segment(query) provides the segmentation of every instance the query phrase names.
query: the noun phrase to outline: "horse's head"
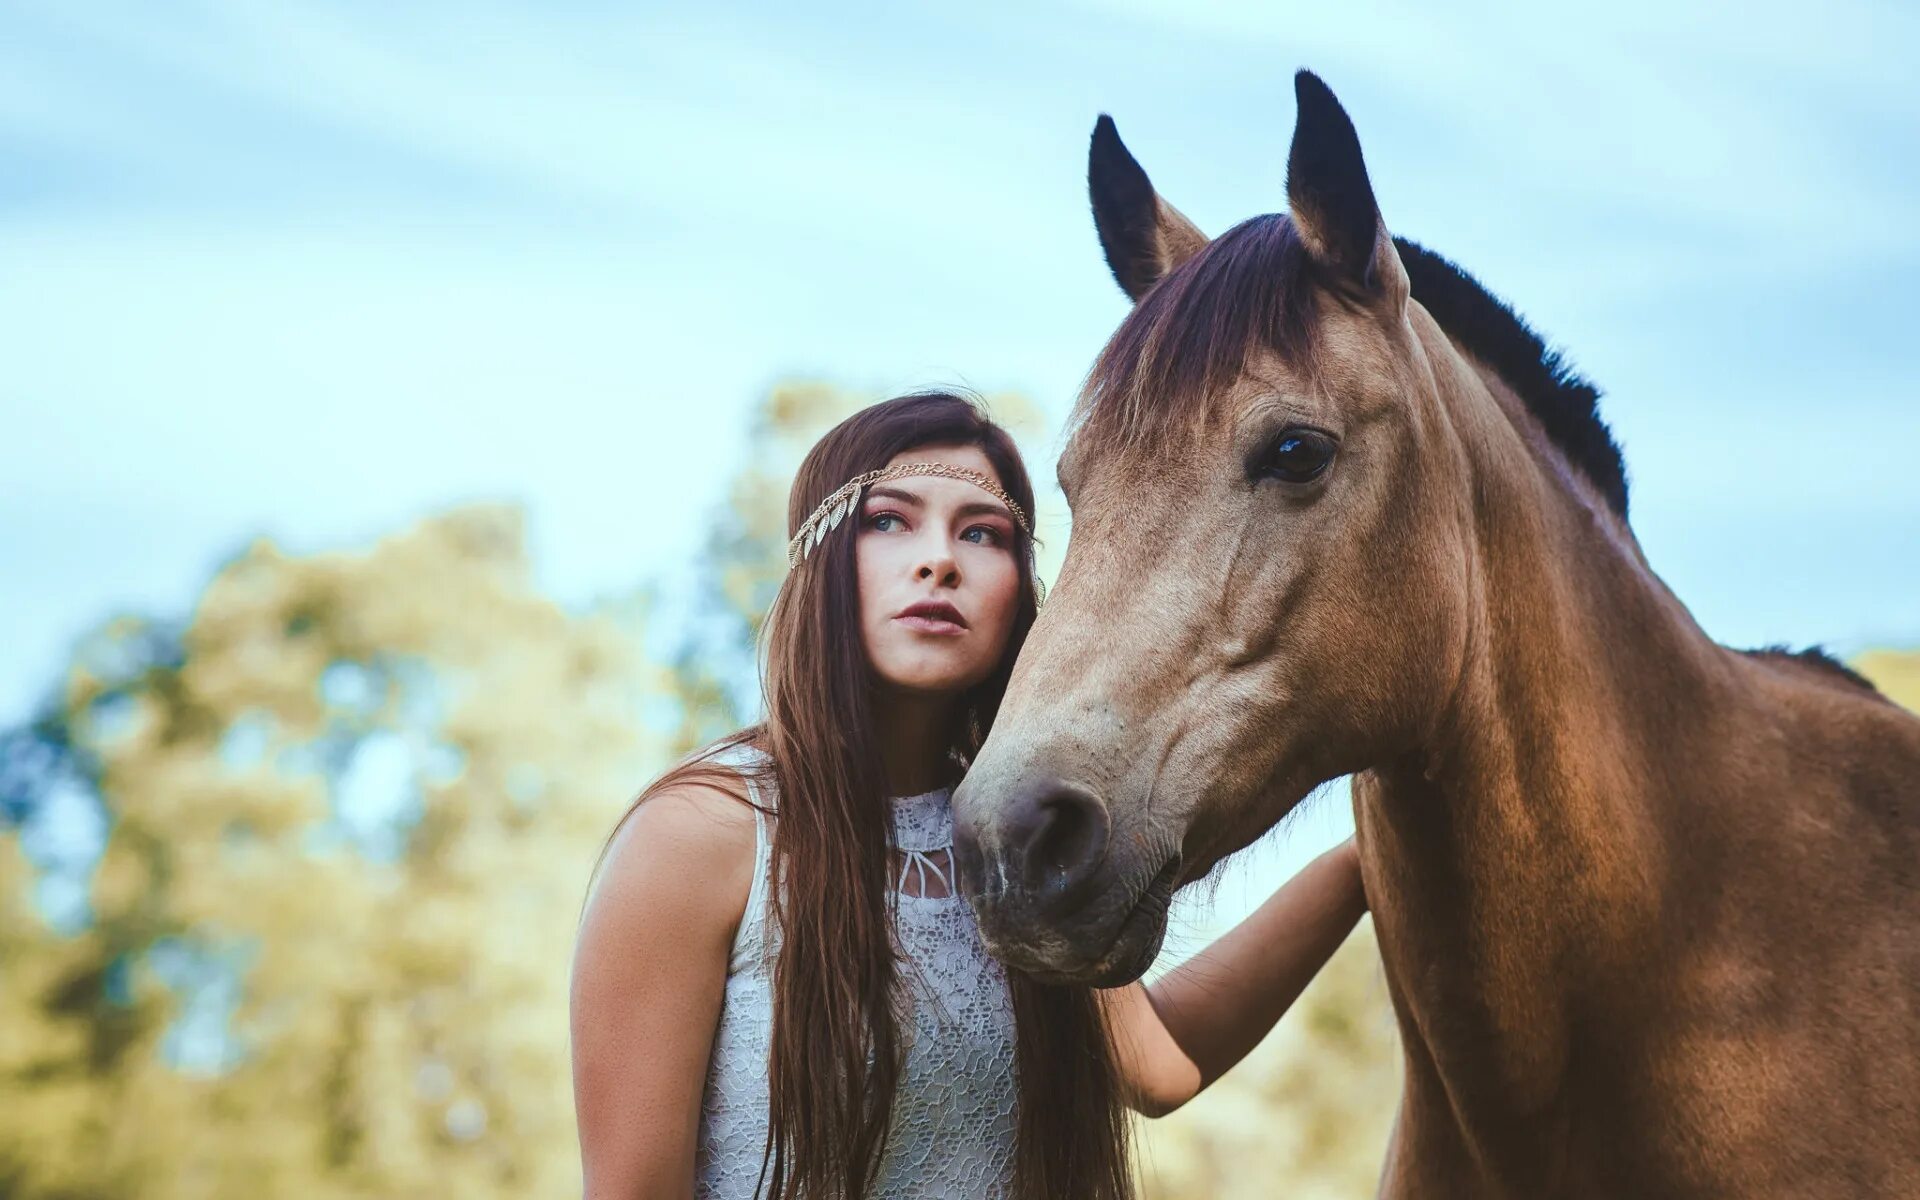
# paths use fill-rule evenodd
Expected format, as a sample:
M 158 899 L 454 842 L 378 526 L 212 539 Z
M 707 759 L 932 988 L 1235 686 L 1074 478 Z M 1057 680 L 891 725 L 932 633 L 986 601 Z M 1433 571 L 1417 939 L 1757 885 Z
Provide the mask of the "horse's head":
M 1352 124 L 1324 83 L 1302 71 L 1287 183 L 1290 214 L 1255 217 L 1211 242 L 1159 196 L 1104 117 L 1094 131 L 1089 172 L 1094 214 L 1111 269 L 1136 304 L 1095 365 L 1059 470 L 1075 523 L 1061 578 L 1031 632 L 989 739 L 956 797 L 960 874 L 992 948 L 1011 963 L 1045 977 L 1112 984 L 1138 976 L 1158 951 L 1171 892 L 1265 832 L 1317 785 L 1409 749 L 1440 710 L 1465 657 L 1471 557 L 1463 551 L 1476 499 L 1441 397 L 1466 366 L 1409 296 L 1408 275 L 1378 212 Z

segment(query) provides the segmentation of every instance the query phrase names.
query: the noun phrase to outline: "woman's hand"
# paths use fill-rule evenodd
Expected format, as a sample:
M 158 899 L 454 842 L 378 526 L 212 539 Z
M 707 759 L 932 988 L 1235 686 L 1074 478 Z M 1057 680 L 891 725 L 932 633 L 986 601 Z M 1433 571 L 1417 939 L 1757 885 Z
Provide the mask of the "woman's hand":
M 1342 943 L 1367 908 L 1356 846 L 1351 838 L 1316 858 L 1244 921 L 1200 953 L 1150 986 L 1134 983 L 1103 994 L 1110 1035 L 1132 1106 L 1148 1116 L 1161 1116 L 1178 1108 L 1245 1056 L 1266 1035 Z

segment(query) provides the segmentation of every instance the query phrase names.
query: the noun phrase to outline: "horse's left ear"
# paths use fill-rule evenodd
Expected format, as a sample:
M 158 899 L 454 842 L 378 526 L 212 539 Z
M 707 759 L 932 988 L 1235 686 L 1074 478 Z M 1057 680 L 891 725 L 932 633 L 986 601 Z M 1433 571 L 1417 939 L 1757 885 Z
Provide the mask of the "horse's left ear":
M 1287 191 L 1293 225 L 1327 282 L 1341 290 L 1389 302 L 1397 311 L 1405 306 L 1407 279 L 1375 200 L 1354 125 L 1329 88 L 1312 71 L 1300 70 L 1294 78 L 1299 113 L 1288 158 Z
M 1133 301 L 1139 301 L 1155 284 L 1205 247 L 1209 239 L 1187 218 L 1158 195 L 1146 173 L 1123 144 L 1112 119 L 1103 113 L 1095 125 L 1089 148 L 1088 182 L 1093 217 L 1110 267 L 1118 283 Z

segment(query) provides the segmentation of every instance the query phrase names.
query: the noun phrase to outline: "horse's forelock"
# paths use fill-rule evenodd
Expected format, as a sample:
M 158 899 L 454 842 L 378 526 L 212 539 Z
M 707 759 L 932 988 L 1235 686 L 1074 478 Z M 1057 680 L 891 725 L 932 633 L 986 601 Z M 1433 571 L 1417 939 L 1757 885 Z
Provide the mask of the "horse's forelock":
M 1212 403 L 1243 369 L 1248 353 L 1263 346 L 1294 362 L 1305 359 L 1315 296 L 1309 281 L 1306 251 L 1286 215 L 1271 214 L 1250 219 L 1225 233 L 1146 293 L 1112 336 L 1091 371 L 1073 416 L 1075 442 L 1090 453 L 1123 452 L 1145 444 L 1178 441 L 1204 426 L 1217 407 Z

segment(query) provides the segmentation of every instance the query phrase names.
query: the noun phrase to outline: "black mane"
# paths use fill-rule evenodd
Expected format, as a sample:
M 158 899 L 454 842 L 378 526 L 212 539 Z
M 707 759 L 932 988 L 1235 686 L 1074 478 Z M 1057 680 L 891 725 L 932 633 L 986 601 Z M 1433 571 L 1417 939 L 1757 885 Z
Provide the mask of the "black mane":
M 1414 296 L 1448 334 L 1508 382 L 1574 468 L 1587 477 L 1624 521 L 1628 511 L 1628 485 L 1622 452 L 1598 412 L 1599 388 L 1580 376 L 1507 305 L 1454 263 L 1406 238 L 1394 238 Z
M 1574 371 L 1509 307 L 1454 263 L 1408 239 L 1394 240 L 1410 280 L 1411 292 L 1449 335 L 1509 383 L 1572 465 L 1586 475 L 1623 519 L 1627 516 L 1628 487 L 1622 452 L 1598 412 L 1599 389 Z M 1880 695 L 1872 682 L 1818 645 L 1796 651 L 1782 644 L 1742 651 L 1747 657 L 1801 667 L 1839 683 Z
M 1748 657 L 1802 666 L 1826 675 L 1838 682 L 1852 685 L 1878 696 L 1882 694 L 1872 681 L 1834 657 L 1822 647 L 1815 646 L 1796 651 L 1784 644 L 1741 651 Z

